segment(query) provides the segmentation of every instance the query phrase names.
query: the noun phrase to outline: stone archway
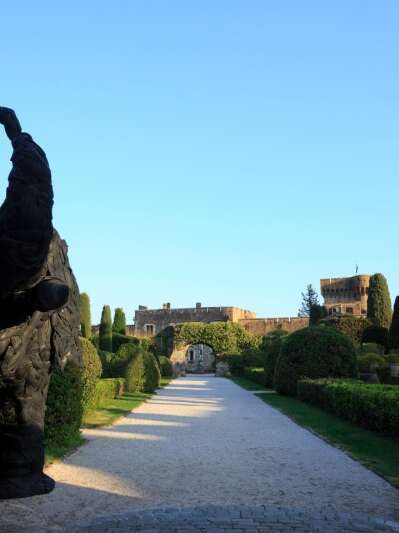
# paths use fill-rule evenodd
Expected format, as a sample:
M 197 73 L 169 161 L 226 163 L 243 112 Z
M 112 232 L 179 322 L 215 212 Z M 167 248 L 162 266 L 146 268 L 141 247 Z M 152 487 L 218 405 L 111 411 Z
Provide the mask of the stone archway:
M 214 351 L 211 346 L 203 343 L 195 343 L 188 346 L 185 357 L 186 361 L 186 371 L 189 373 L 210 373 L 214 371 L 215 365 L 215 355 Z

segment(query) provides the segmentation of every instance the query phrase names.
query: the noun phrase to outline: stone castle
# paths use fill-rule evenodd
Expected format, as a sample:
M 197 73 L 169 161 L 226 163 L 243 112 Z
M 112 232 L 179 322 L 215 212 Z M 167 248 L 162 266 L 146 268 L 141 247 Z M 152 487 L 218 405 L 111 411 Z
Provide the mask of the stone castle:
M 346 314 L 350 314 L 361 317 L 367 315 L 367 306 L 370 276 L 363 274 L 350 277 L 320 279 L 320 285 L 321 293 L 324 299 L 324 305 L 327 309 L 328 315 Z

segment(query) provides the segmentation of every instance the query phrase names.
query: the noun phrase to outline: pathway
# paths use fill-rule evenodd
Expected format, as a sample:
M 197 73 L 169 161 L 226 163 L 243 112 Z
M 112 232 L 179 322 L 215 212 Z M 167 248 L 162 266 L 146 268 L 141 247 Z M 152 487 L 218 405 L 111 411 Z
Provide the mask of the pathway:
M 19 531 L 21 527 L 51 528 L 55 530 L 130 531 L 158 530 L 159 513 L 169 516 L 168 530 L 191 531 L 278 531 L 287 531 L 302 524 L 303 531 L 317 530 L 317 524 L 324 524 L 324 531 L 355 531 L 355 521 L 360 531 L 375 531 L 377 523 L 388 530 L 396 530 L 393 524 L 372 521 L 377 517 L 399 522 L 399 492 L 376 475 L 267 405 L 254 395 L 226 379 L 209 376 L 190 376 L 173 381 L 150 400 L 111 427 L 85 431 L 85 436 L 89 441 L 65 461 L 50 466 L 47 473 L 57 480 L 57 488 L 49 495 L 11 501 L 0 502 L 0 531 Z M 367 529 L 362 520 L 368 523 L 371 529 Z M 208 518 L 215 515 L 216 521 Z

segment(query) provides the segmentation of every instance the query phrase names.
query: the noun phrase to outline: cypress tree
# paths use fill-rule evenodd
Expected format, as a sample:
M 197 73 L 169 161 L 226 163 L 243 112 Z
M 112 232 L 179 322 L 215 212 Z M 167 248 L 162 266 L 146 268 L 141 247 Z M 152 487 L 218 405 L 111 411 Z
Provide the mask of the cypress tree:
M 104 305 L 103 307 L 99 332 L 100 346 L 100 350 L 111 352 L 112 350 L 112 326 L 111 311 L 109 305 Z
M 389 348 L 394 349 L 399 349 L 399 296 L 397 296 L 395 300 L 394 309 L 393 313 L 392 320 L 389 332 Z
M 375 326 L 386 328 L 389 328 L 391 324 L 392 314 L 391 300 L 390 298 L 388 286 L 386 278 L 381 273 L 377 273 L 370 277 L 370 281 L 368 297 L 367 316 Z
M 91 321 L 90 299 L 87 293 L 80 293 L 80 313 L 81 335 L 82 337 L 90 339 L 92 335 Z
M 112 329 L 113 333 L 117 333 L 119 334 L 126 335 L 126 317 L 124 312 L 122 308 L 117 308 L 115 309 L 113 325 Z

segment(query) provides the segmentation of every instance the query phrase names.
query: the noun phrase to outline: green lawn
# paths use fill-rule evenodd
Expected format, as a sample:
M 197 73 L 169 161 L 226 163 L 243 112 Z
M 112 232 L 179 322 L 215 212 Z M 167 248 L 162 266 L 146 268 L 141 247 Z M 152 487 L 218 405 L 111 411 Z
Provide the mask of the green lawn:
M 257 395 L 261 400 L 280 411 L 301 426 L 307 428 L 338 448 L 342 449 L 351 456 L 387 480 L 393 485 L 399 488 L 399 442 L 397 441 L 363 429 L 326 412 L 318 408 L 291 397 L 268 393 Z M 248 390 L 260 390 L 258 385 L 242 378 L 233 378 L 234 382 Z
M 152 394 L 138 393 L 125 393 L 121 397 L 107 400 L 99 407 L 88 412 L 84 417 L 82 424 L 82 428 L 94 428 L 111 424 L 121 417 L 126 415 L 145 401 L 152 396 Z M 67 441 L 61 446 L 47 445 L 45 452 L 46 465 L 69 454 L 84 443 L 84 439 L 80 437 L 77 439 L 71 439 Z M 162 377 L 160 387 L 166 386 L 172 379 Z

